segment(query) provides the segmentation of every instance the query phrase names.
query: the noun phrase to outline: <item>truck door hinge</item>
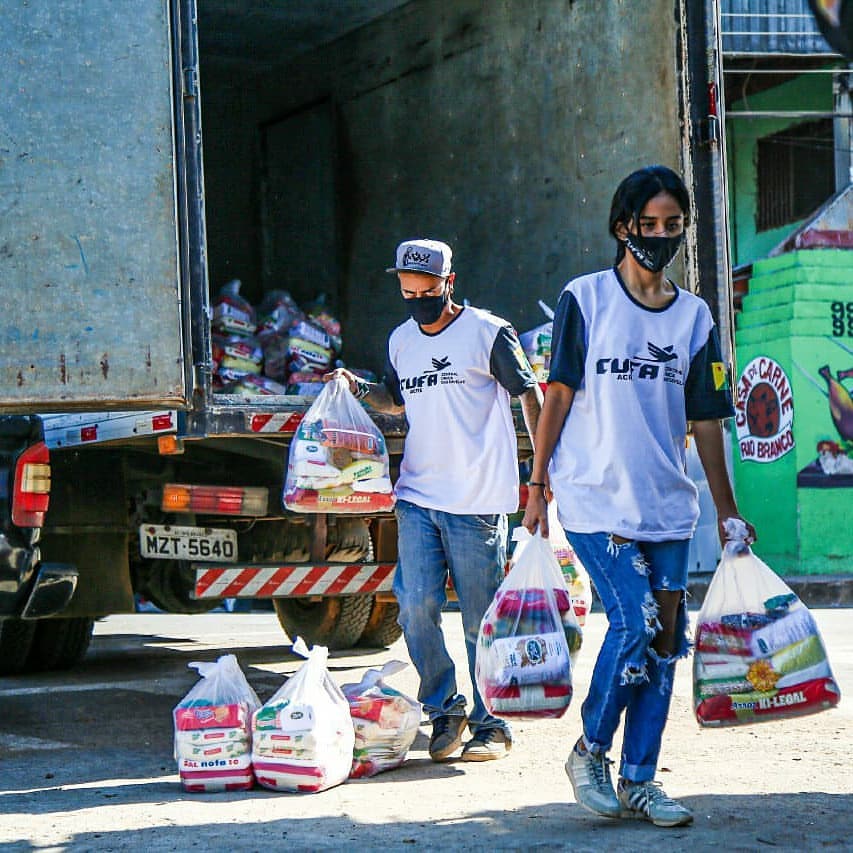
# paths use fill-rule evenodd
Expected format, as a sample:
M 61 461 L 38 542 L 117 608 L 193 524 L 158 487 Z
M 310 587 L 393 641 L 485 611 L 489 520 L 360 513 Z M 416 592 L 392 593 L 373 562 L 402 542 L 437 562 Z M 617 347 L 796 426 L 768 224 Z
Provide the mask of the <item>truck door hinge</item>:
M 198 93 L 198 70 L 194 67 L 186 67 L 182 69 L 183 98 L 196 98 Z

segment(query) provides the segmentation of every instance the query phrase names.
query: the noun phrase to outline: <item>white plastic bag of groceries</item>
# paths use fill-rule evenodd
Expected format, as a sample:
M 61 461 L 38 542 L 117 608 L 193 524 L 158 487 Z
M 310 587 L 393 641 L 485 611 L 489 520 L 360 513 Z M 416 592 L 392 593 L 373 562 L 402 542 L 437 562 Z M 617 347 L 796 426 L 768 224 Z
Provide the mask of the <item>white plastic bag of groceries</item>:
M 173 710 L 174 734 L 174 755 L 184 790 L 195 793 L 247 790 L 254 786 L 251 758 L 250 722 L 252 713 L 260 706 L 260 700 L 246 679 L 235 656 L 229 654 L 220 656 L 215 662 L 192 662 L 187 665 L 197 670 L 201 677 Z
M 559 521 L 556 499 L 552 499 L 548 504 L 548 522 L 549 530 L 548 541 L 553 551 L 561 570 L 570 595 L 572 606 L 579 624 L 583 628 L 592 603 L 592 589 L 590 580 L 587 572 L 572 548 Z M 524 528 L 517 528 L 512 535 L 516 544 L 512 556 L 513 563 L 518 560 L 530 538 Z
M 417 734 L 422 714 L 422 706 L 418 701 L 389 686 L 384 679 L 406 668 L 407 664 L 401 661 L 391 660 L 380 669 L 369 669 L 358 683 L 342 685 L 342 690 L 348 701 L 355 732 L 355 742 L 351 778 L 364 778 L 401 766 Z
M 258 784 L 271 789 L 299 793 L 313 793 L 338 785 L 348 778 L 352 763 L 355 736 L 347 700 L 327 670 L 328 648 L 314 645 L 310 651 L 301 637 L 297 637 L 292 650 L 308 659 L 252 717 L 252 760 Z
M 728 540 L 697 617 L 694 648 L 693 675 L 694 711 L 698 722 L 704 726 L 730 726 L 814 713 L 835 706 L 840 699 L 840 691 L 831 671 L 822 639 L 811 613 L 788 585 L 754 554 L 746 543 L 747 528 L 741 519 L 728 519 L 723 523 Z
M 339 377 L 325 385 L 302 419 L 290 445 L 283 495 L 284 507 L 293 511 L 315 513 L 369 513 L 392 510 L 395 501 L 390 473 L 388 452 L 381 432 L 360 403 L 353 396 L 345 379 Z
M 548 505 L 549 541 L 560 566 L 570 594 L 572 605 L 579 623 L 583 627 L 592 603 L 592 591 L 591 584 L 587 571 L 572 548 L 559 521 L 557 504 L 556 499 L 552 499 Z
M 480 624 L 476 649 L 475 680 L 488 712 L 500 718 L 531 719 L 562 716 L 570 704 L 572 693 L 571 657 L 580 645 L 581 633 L 560 568 L 549 542 L 538 532 L 532 537 L 522 528 L 516 532 L 525 546 L 497 591 Z

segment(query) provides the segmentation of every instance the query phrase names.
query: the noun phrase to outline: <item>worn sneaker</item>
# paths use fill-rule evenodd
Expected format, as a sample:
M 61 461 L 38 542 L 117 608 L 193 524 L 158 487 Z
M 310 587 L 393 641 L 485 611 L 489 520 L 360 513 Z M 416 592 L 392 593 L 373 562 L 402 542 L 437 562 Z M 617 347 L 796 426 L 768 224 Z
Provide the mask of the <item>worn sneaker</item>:
M 431 760 L 438 762 L 446 760 L 461 746 L 463 734 L 468 721 L 466 715 L 442 715 L 433 719 L 432 724 L 433 729 L 429 745 L 429 752 Z
M 505 758 L 513 745 L 511 739 L 503 728 L 497 727 L 479 729 L 464 746 L 461 757 L 463 761 L 484 761 Z
M 619 818 L 622 813 L 622 808 L 613 787 L 610 771 L 611 761 L 603 754 L 597 754 L 587 751 L 582 754 L 574 747 L 565 764 L 565 769 L 571 783 L 577 803 L 587 810 L 599 815 L 612 818 Z
M 694 819 L 691 811 L 666 795 L 658 781 L 649 781 L 636 783 L 620 780 L 618 788 L 618 799 L 622 806 L 622 817 L 647 820 L 660 827 L 672 827 L 690 824 Z

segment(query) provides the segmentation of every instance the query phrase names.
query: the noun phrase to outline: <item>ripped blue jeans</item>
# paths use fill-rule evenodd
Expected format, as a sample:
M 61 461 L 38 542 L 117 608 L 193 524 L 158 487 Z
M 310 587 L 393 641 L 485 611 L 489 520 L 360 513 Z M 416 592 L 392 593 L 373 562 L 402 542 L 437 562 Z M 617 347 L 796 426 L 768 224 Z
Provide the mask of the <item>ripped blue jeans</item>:
M 586 745 L 594 753 L 608 752 L 623 711 L 625 716 L 620 776 L 635 783 L 654 779 L 672 693 L 676 659 L 686 656 L 689 649 L 685 598 L 689 540 L 661 542 L 618 542 L 608 533 L 583 534 L 566 531 L 569 542 L 587 571 L 606 612 L 609 626 L 593 670 L 589 691 L 581 710 Z M 658 605 L 653 593 L 657 590 L 682 591 L 675 627 L 675 652 L 661 657 L 651 645 L 661 627 L 658 617 Z

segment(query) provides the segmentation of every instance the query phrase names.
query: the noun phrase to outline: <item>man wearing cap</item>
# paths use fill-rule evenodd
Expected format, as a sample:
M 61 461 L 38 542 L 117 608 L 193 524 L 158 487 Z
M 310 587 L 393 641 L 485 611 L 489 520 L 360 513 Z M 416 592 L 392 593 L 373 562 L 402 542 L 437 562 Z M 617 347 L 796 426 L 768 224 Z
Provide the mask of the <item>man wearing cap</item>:
M 345 375 L 354 394 L 379 411 L 406 414 L 408 429 L 396 488 L 399 556 L 393 586 L 400 608 L 399 618 L 410 655 L 420 677 L 419 697 L 433 725 L 429 751 L 433 761 L 448 761 L 462 744 L 466 724 L 472 735 L 462 750 L 462 760 L 480 761 L 504 757 L 512 747 L 508 724 L 488 714 L 475 683 L 475 649 L 480 622 L 505 574 L 507 514 L 517 510 L 519 483 L 515 427 L 509 397 L 519 396 L 525 423 L 532 442 L 543 396 L 512 326 L 506 321 L 482 309 L 456 304 L 452 299 L 455 275 L 451 270 L 451 248 L 443 242 L 417 238 L 398 245 L 395 265 L 386 271 L 397 274 L 404 303 L 411 317 L 393 330 L 389 338 L 384 384 L 369 384 L 344 369 L 327 376 Z M 465 697 L 458 693 L 454 663 L 447 650 L 440 624 L 448 573 L 458 597 L 465 635 L 468 666 L 474 693 L 470 712 Z

